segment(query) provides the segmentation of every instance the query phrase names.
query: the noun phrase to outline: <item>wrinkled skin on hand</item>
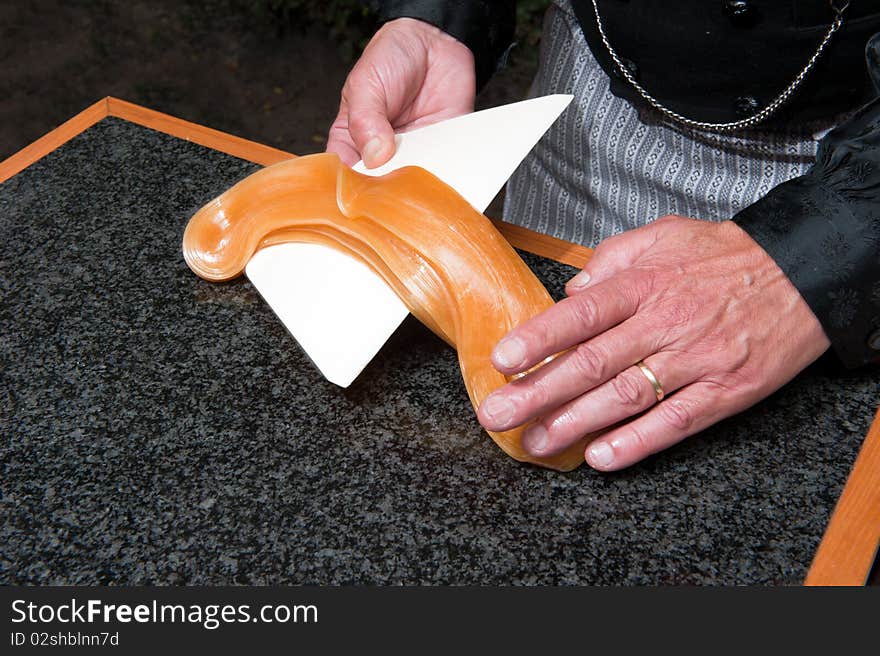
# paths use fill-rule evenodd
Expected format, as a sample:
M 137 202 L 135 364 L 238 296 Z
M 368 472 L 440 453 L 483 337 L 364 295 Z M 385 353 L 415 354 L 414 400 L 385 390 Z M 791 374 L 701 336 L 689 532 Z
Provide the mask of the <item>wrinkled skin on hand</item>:
M 362 159 L 370 169 L 382 165 L 395 153 L 394 132 L 409 130 L 473 111 L 475 92 L 474 56 L 465 45 L 430 24 L 415 19 L 401 18 L 387 23 L 375 34 L 347 78 L 342 91 L 339 112 L 329 131 L 327 151 L 335 153 L 349 166 Z
M 554 361 L 510 383 L 486 398 L 478 410 L 479 421 L 491 431 L 538 419 L 524 434 L 523 446 L 530 454 L 548 456 L 570 447 L 585 435 L 607 429 L 586 447 L 585 460 L 594 468 L 606 471 L 622 469 L 760 401 L 786 383 L 829 348 L 829 341 L 812 311 L 771 257 L 733 222 L 713 223 L 669 215 L 647 226 L 610 238 L 600 245 L 585 269 L 567 284 L 567 298 L 511 331 L 495 348 L 491 357 L 498 371 L 510 376 L 525 371 L 551 354 L 569 350 Z M 667 397 L 658 402 L 653 385 L 635 364 L 641 360 L 656 374 Z

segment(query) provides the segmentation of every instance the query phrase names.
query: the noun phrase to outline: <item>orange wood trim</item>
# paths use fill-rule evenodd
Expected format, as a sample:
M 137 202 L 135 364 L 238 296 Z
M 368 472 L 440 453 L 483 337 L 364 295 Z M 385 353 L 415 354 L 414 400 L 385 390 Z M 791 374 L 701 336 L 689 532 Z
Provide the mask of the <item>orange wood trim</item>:
M 583 267 L 592 255 L 592 249 L 533 231 L 523 227 L 497 220 L 492 220 L 494 224 L 502 234 L 514 247 L 579 268 Z
M 806 585 L 864 585 L 880 542 L 880 412 L 878 412 L 866 438 L 827 528 L 808 574 Z M 96 103 L 32 144 L 0 163 L 0 182 L 6 180 L 108 115 L 120 118 L 262 165 L 268 165 L 295 156 L 289 153 L 186 121 L 115 98 L 109 97 Z M 521 227 L 495 220 L 495 225 L 514 247 L 581 268 L 593 253 L 590 249 L 537 233 Z
M 0 165 L 0 183 L 4 182 L 107 116 L 108 112 L 108 99 L 104 98 L 90 106 L 42 137 L 6 159 Z
M 113 97 L 108 97 L 108 114 L 167 134 L 265 166 L 294 157 L 293 154 L 193 123 L 153 110 L 142 107 Z
M 805 584 L 809 586 L 847 585 L 865 585 L 880 544 L 880 412 L 879 410 L 865 440 L 812 563 Z

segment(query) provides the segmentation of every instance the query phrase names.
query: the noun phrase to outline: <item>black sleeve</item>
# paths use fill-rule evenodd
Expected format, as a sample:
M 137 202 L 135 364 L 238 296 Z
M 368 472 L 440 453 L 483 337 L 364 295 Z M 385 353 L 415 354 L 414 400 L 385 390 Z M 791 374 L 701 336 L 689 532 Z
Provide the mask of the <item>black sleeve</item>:
M 476 68 L 477 90 L 481 89 L 501 64 L 514 38 L 515 22 L 515 0 L 486 1 L 482 0 L 452 0 L 443 2 L 435 0 L 381 0 L 380 5 L 380 18 L 384 21 L 407 17 L 419 19 L 436 26 L 465 44 L 474 54 Z
M 794 284 L 820 321 L 836 352 L 846 366 L 853 367 L 880 360 L 880 97 L 863 107 L 820 141 L 816 163 L 806 174 L 777 186 L 766 196 L 736 215 L 733 220 L 752 236 L 773 258 Z M 868 42 L 867 62 L 875 87 L 880 88 L 880 33 Z

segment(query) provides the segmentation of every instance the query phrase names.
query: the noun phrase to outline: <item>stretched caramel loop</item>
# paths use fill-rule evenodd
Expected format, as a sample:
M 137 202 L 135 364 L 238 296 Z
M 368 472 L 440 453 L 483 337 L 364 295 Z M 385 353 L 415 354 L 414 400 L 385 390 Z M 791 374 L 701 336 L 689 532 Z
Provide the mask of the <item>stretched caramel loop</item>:
M 376 178 L 354 172 L 331 153 L 290 159 L 254 173 L 199 210 L 189 222 L 182 241 L 185 261 L 197 275 L 216 282 L 239 276 L 254 253 L 261 247 L 284 242 L 310 242 L 329 246 L 361 260 L 386 281 L 418 319 L 457 350 L 464 383 L 474 408 L 490 393 L 510 380 L 491 366 L 490 354 L 495 344 L 513 327 L 553 305 L 545 288 L 488 219 L 474 209 L 450 187 L 424 169 L 410 166 Z M 583 463 L 583 442 L 554 457 L 534 458 L 521 447 L 522 426 L 506 432 L 489 432 L 494 441 L 511 457 L 566 472 Z

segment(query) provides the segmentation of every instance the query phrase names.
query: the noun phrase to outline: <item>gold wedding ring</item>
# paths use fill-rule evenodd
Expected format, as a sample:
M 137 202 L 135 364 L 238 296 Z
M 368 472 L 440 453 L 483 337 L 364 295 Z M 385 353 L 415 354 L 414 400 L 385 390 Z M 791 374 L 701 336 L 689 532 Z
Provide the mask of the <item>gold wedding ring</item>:
M 641 371 L 651 384 L 654 390 L 658 402 L 662 400 L 665 395 L 662 387 L 657 377 L 654 373 L 643 361 L 640 361 L 635 364 Z

